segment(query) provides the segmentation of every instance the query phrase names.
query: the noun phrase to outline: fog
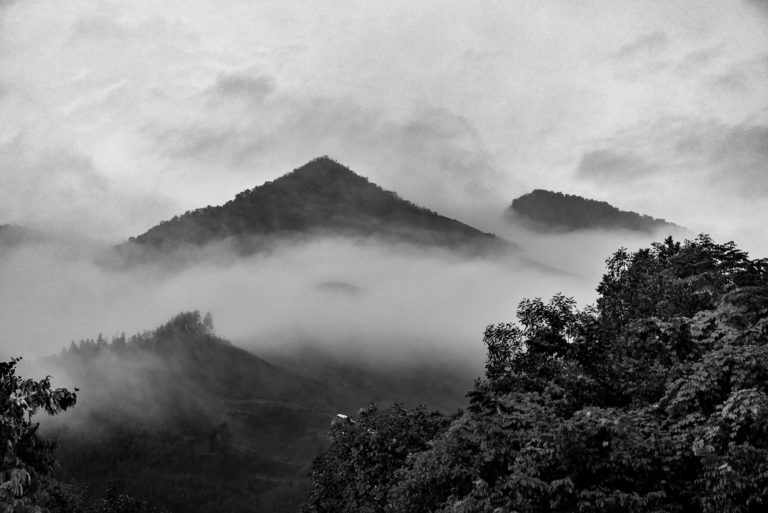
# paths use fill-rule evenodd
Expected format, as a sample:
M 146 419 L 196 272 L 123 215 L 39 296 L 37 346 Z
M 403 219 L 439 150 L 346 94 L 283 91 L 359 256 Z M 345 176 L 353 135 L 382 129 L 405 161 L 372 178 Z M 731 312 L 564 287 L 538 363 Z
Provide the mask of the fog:
M 541 235 L 513 225 L 505 233 L 519 248 L 488 257 L 472 256 L 436 249 L 431 250 L 370 239 L 330 238 L 280 242 L 269 252 L 240 258 L 220 248 L 207 248 L 206 257 L 184 265 L 144 265 L 118 270 L 99 264 L 108 248 L 80 240 L 47 240 L 4 251 L 0 257 L 0 307 L 4 313 L 0 325 L 4 335 L 2 355 L 33 357 L 55 353 L 74 340 L 152 330 L 183 310 L 211 312 L 218 335 L 256 353 L 311 344 L 388 361 L 410 358 L 410 349 L 437 351 L 476 363 L 482 361 L 481 333 L 486 324 L 514 319 L 517 302 L 526 297 L 547 297 L 559 291 L 575 297 L 581 305 L 593 301 L 605 258 L 622 245 L 633 250 L 661 237 L 620 232 L 586 232 Z

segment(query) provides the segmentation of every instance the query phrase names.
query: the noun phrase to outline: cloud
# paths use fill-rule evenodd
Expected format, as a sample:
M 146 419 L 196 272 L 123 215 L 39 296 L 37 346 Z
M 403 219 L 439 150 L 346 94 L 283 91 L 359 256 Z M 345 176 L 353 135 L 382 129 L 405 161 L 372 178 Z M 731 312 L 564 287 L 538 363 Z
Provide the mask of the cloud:
M 764 0 L 748 0 L 748 4 L 753 6 L 759 9 L 763 14 L 768 15 L 768 1 Z
M 743 195 L 753 197 L 763 197 L 768 196 L 768 125 L 761 125 L 753 126 L 743 125 L 734 127 L 723 127 L 717 137 L 716 143 L 711 150 L 709 161 L 713 167 L 713 178 L 724 183 L 733 183 Z
M 114 183 L 98 170 L 91 159 L 70 149 L 49 144 L 30 133 L 20 133 L 0 146 L 0 224 L 7 222 L 51 232 L 57 231 L 99 239 L 113 236 L 112 227 L 116 221 L 139 214 L 150 215 L 161 211 L 168 202 L 158 195 L 116 188 Z
M 632 181 L 641 179 L 647 175 L 657 172 L 658 168 L 641 157 L 622 150 L 594 150 L 585 153 L 582 157 L 577 169 L 577 175 L 588 179 L 597 180 L 622 181 L 627 180 Z
M 498 184 L 505 182 L 505 177 L 484 145 L 483 138 L 466 118 L 444 109 L 424 109 L 403 119 L 392 119 L 384 112 L 371 108 L 363 108 L 350 101 L 335 98 L 297 96 L 277 89 L 271 79 L 227 75 L 218 79 L 215 85 L 200 94 L 217 101 L 197 104 L 204 112 L 199 118 L 184 124 L 160 123 L 151 128 L 156 133 L 154 149 L 158 154 L 170 159 L 173 166 L 217 166 L 221 173 L 253 176 L 261 168 L 261 180 L 271 180 L 319 155 L 328 154 L 382 186 L 396 191 L 407 199 L 450 215 L 466 218 L 472 208 L 494 203 L 496 208 L 506 200 L 497 195 Z M 271 161 L 290 161 L 292 166 L 272 170 Z M 244 97 L 249 103 L 246 109 L 239 102 Z M 244 188 L 254 187 L 259 182 L 244 184 Z
M 224 127 L 215 128 L 200 125 L 166 130 L 157 140 L 162 154 L 176 158 L 187 160 L 221 161 L 226 160 L 230 165 L 237 166 L 247 162 L 249 158 L 265 148 L 266 141 L 254 134 L 248 134 L 247 131 Z
M 650 127 L 641 127 L 618 135 L 607 144 L 608 149 L 590 150 L 583 155 L 575 173 L 581 178 L 599 181 L 636 181 L 656 175 L 671 177 L 675 175 L 683 176 L 699 181 L 705 180 L 712 183 L 721 193 L 732 187 L 740 196 L 759 196 L 768 195 L 768 124 L 748 123 L 730 125 L 711 120 L 707 121 L 679 118 L 659 122 Z
M 388 183 L 397 188 L 397 184 L 405 185 L 404 193 L 420 202 L 444 212 L 460 213 L 464 218 L 473 217 L 472 222 L 483 224 L 480 217 L 488 217 L 489 212 L 483 211 L 483 205 L 495 208 L 509 200 L 498 193 L 498 185 L 505 183 L 504 174 L 486 147 L 482 137 L 466 118 L 443 109 L 437 110 L 432 109 L 402 123 L 390 123 L 383 126 L 375 137 L 388 142 L 383 149 L 389 154 L 379 157 L 390 163 L 388 169 L 391 177 Z M 479 216 L 472 216 L 469 211 L 474 209 Z
M 242 98 L 251 99 L 256 101 L 260 101 L 271 92 L 275 89 L 274 79 L 267 76 L 252 76 L 247 74 L 237 73 L 220 75 L 213 86 L 207 92 L 212 96 L 219 99 Z
M 651 33 L 645 34 L 633 41 L 621 47 L 616 54 L 617 58 L 622 59 L 641 57 L 654 57 L 665 50 L 669 45 L 669 37 L 665 31 L 656 31 Z
M 618 133 L 612 138 L 599 142 L 598 148 L 585 151 L 575 173 L 576 178 L 602 190 L 597 196 L 615 203 L 620 200 L 628 209 L 667 219 L 697 232 L 709 232 L 716 238 L 734 239 L 751 252 L 761 254 L 768 250 L 762 238 L 754 235 L 766 220 L 763 214 L 768 207 L 768 121 L 757 116 L 753 121 L 731 124 L 711 119 L 706 120 L 679 117 L 665 119 Z
M 559 273 L 512 254 L 501 258 L 467 258 L 445 251 L 427 251 L 370 240 L 362 242 L 337 237 L 305 241 L 286 241 L 269 254 L 258 254 L 248 258 L 215 258 L 169 272 L 168 268 L 149 266 L 116 272 L 94 264 L 94 251 L 65 243 L 46 243 L 24 246 L 0 259 L 0 306 L 4 313 L 0 324 L 7 341 L 2 348 L 3 353 L 44 354 L 57 351 L 71 341 L 102 334 L 134 333 L 159 325 L 182 310 L 211 311 L 221 336 L 258 351 L 310 343 L 391 361 L 406 357 L 416 351 L 429 347 L 481 364 L 481 333 L 486 324 L 511 318 L 519 300 L 527 296 L 548 296 L 562 290 L 584 301 L 592 301 L 595 275 L 586 280 Z M 327 283 L 344 283 L 344 288 L 358 293 L 328 293 Z M 587 253 L 595 251 L 594 245 L 570 242 L 572 246 L 583 247 Z M 605 255 L 597 254 L 592 263 L 601 262 Z
M 768 53 L 764 53 L 732 64 L 725 71 L 714 75 L 710 79 L 708 84 L 713 90 L 735 95 L 758 94 L 762 96 L 764 92 L 764 86 L 768 78 Z
M 668 140 L 668 145 L 662 153 L 668 162 L 668 171 L 690 176 L 695 175 L 701 180 L 709 181 L 722 195 L 731 189 L 741 198 L 768 198 L 768 123 L 745 123 L 730 125 L 714 121 L 700 122 L 694 120 L 680 121 L 662 129 L 662 136 Z
M 130 33 L 126 26 L 120 23 L 110 16 L 104 15 L 83 16 L 76 20 L 71 29 L 73 38 L 92 38 L 98 40 L 111 39 L 123 37 L 129 35 Z
M 41 147 L 26 134 L 19 134 L 0 147 L 0 190 L 3 196 L 1 202 L 5 216 L 16 221 L 20 210 L 30 204 L 35 205 L 44 212 L 47 207 L 54 205 L 59 206 L 68 205 L 73 209 L 77 209 L 79 203 L 104 194 L 107 187 L 107 181 L 95 171 L 91 162 L 86 158 L 66 150 Z M 54 217 L 62 216 L 63 212 L 55 212 Z
M 716 45 L 702 48 L 691 51 L 683 56 L 678 62 L 675 67 L 676 72 L 684 76 L 699 72 L 706 69 L 711 65 L 715 64 L 719 57 L 721 57 L 724 51 L 724 43 Z

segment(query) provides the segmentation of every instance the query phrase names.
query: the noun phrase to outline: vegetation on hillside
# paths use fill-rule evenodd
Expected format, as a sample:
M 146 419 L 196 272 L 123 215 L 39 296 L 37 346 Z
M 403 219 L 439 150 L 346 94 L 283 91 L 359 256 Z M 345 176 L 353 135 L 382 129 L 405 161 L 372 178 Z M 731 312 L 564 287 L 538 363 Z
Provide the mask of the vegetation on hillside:
M 288 511 L 295 507 L 306 490 L 306 469 L 313 456 L 327 446 L 323 434 L 333 413 L 326 407 L 327 395 L 316 383 L 301 379 L 214 335 L 211 317 L 185 311 L 155 330 L 127 337 L 120 335 L 108 340 L 101 336 L 71 344 L 62 354 L 49 360 L 53 367 L 70 376 L 81 388 L 81 405 L 64 423 L 53 423 L 48 432 L 61 443 L 59 478 L 104 495 L 113 479 L 121 482 L 126 494 L 175 511 L 193 512 L 246 511 Z
M 373 399 L 388 402 L 399 400 L 415 404 L 420 400 L 454 409 L 461 401 L 463 387 L 457 383 L 471 383 L 471 374 L 440 366 L 438 362 L 393 370 L 342 359 L 339 354 L 306 348 L 291 350 L 267 361 L 216 336 L 210 316 L 185 311 L 155 330 L 130 336 L 97 337 L 73 343 L 59 355 L 48 360 L 52 374 L 66 376 L 81 388 L 79 406 L 62 422 L 46 423 L 45 433 L 60 442 L 58 479 L 86 488 L 95 496 L 107 494 L 112 480 L 120 481 L 122 493 L 179 512 L 199 513 L 229 511 L 284 513 L 295 511 L 310 489 L 308 477 L 312 460 L 328 448 L 327 429 L 337 412 L 355 411 Z
M 448 418 L 400 408 L 365 410 L 356 418 L 339 419 L 332 428 L 332 448 L 314 463 L 312 492 L 303 508 L 304 513 L 339 512 L 707 512 L 758 513 L 768 508 L 768 260 L 752 260 L 732 243 L 718 244 L 705 235 L 679 244 L 670 238 L 634 253 L 621 249 L 608 260 L 596 304 L 580 310 L 567 296 L 522 301 L 517 312 L 518 322 L 488 326 L 483 337 L 488 352 L 485 374 L 468 394 L 468 409 Z
M 127 495 L 117 481 L 111 480 L 104 494 L 92 494 L 88 487 L 79 487 L 57 480 L 54 475 L 59 463 L 55 460 L 57 444 L 38 435 L 39 423 L 33 422 L 32 417 L 39 411 L 55 415 L 73 407 L 77 400 L 77 389 L 53 388 L 49 376 L 41 380 L 25 379 L 15 374 L 19 359 L 13 359 L 7 362 L 0 362 L 0 469 L 0 510 L 4 513 L 161 513 L 165 511 Z
M 163 222 L 129 241 L 121 249 L 129 254 L 140 248 L 164 252 L 174 251 L 180 248 L 192 248 L 227 240 L 237 252 L 248 253 L 264 249 L 266 237 L 285 237 L 300 234 L 305 236 L 320 233 L 349 236 L 374 236 L 412 243 L 451 247 L 479 245 L 483 246 L 499 242 L 495 237 L 399 198 L 396 193 L 385 190 L 328 157 L 320 157 L 273 181 L 240 193 L 232 200 L 221 206 L 210 206 L 192 211 Z
M 660 229 L 671 230 L 681 230 L 678 226 L 663 220 L 629 211 L 622 211 L 606 202 L 593 200 L 574 195 L 538 189 L 515 199 L 507 211 L 506 216 L 521 218 L 537 229 L 552 231 L 569 231 L 589 229 L 620 229 L 645 232 L 650 233 Z

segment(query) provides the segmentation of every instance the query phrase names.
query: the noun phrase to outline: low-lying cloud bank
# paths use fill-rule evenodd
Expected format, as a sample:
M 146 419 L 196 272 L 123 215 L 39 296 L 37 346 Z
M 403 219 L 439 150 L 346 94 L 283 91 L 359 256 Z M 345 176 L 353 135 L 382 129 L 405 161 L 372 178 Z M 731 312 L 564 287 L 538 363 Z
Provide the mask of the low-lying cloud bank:
M 649 243 L 654 237 L 617 233 L 583 232 L 566 235 L 539 235 L 511 225 L 504 234 L 523 248 L 491 257 L 468 257 L 441 250 L 427 250 L 368 239 L 327 238 L 279 243 L 268 253 L 238 258 L 224 252 L 181 268 L 150 264 L 117 271 L 95 263 L 104 248 L 61 242 L 39 242 L 4 251 L 0 259 L 0 307 L 5 313 L 0 324 L 4 334 L 2 355 L 40 356 L 56 352 L 73 340 L 104 335 L 130 334 L 157 327 L 182 310 L 211 311 L 219 335 L 258 353 L 316 343 L 332 351 L 343 351 L 394 362 L 428 349 L 480 364 L 484 357 L 480 339 L 483 328 L 490 323 L 513 319 L 517 303 L 525 297 L 546 297 L 558 292 L 574 296 L 582 305 L 591 301 L 606 258 L 621 245 L 632 249 Z

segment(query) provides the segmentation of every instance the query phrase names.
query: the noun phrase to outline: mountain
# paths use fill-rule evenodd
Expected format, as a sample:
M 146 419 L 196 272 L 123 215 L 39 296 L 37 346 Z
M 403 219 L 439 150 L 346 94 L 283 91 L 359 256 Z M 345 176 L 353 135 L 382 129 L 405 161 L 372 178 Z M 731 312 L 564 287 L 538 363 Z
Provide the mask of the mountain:
M 103 338 L 81 341 L 47 362 L 52 374 L 66 377 L 80 389 L 78 406 L 46 428 L 47 434 L 61 444 L 59 479 L 96 490 L 105 490 L 108 479 L 121 481 L 131 495 L 180 512 L 243 511 L 243 504 L 250 504 L 252 511 L 290 510 L 300 498 L 291 497 L 302 484 L 311 458 L 326 445 L 326 430 L 338 407 L 350 406 L 349 399 L 326 384 L 293 374 L 215 336 L 197 313 L 184 313 L 154 331 L 125 339 L 124 335 L 108 342 Z
M 46 372 L 79 388 L 77 407 L 44 423 L 43 433 L 60 444 L 58 479 L 99 492 L 105 491 L 109 480 L 121 482 L 129 495 L 178 512 L 203 513 L 223 511 L 293 512 L 309 491 L 308 477 L 312 460 L 329 446 L 328 429 L 338 413 L 353 414 L 373 401 L 385 404 L 400 402 L 412 405 L 419 401 L 451 411 L 464 401 L 462 388 L 471 384 L 471 373 L 438 364 L 439 358 L 422 368 L 388 370 L 344 360 L 316 348 L 281 354 L 277 365 L 216 336 L 208 319 L 195 312 L 182 313 L 156 330 L 138 335 L 81 341 L 46 361 Z
M 120 251 L 130 253 L 143 249 L 163 253 L 173 252 L 182 248 L 192 248 L 227 240 L 240 253 L 251 253 L 265 248 L 271 238 L 302 237 L 326 234 L 359 237 L 379 237 L 387 240 L 422 245 L 481 250 L 503 244 L 494 236 L 399 198 L 396 193 L 385 190 L 328 157 L 320 157 L 273 181 L 240 193 L 232 200 L 221 206 L 207 206 L 163 222 L 121 246 Z
M 516 198 L 505 212 L 505 216 L 510 219 L 521 219 L 535 229 L 542 231 L 571 231 L 587 229 L 621 229 L 651 233 L 657 230 L 681 230 L 680 226 L 670 223 L 663 219 L 659 219 L 629 211 L 622 211 L 606 202 L 593 200 L 574 195 L 537 189 L 532 192 Z

